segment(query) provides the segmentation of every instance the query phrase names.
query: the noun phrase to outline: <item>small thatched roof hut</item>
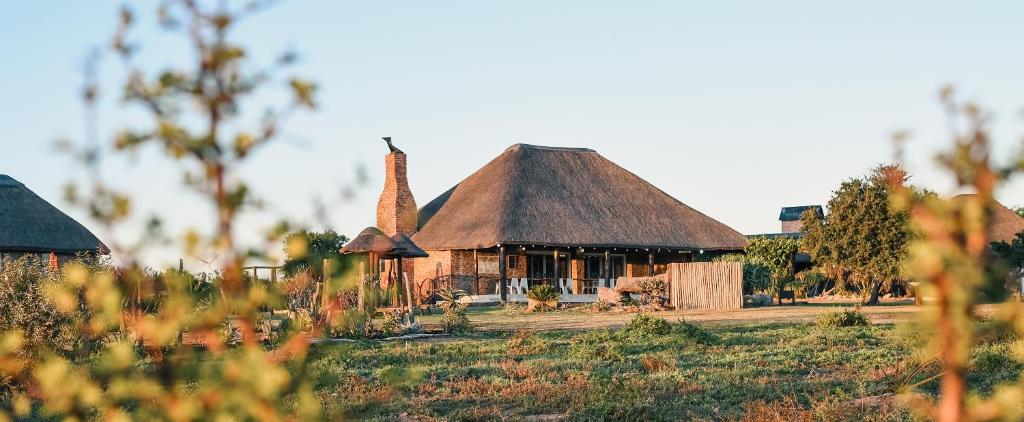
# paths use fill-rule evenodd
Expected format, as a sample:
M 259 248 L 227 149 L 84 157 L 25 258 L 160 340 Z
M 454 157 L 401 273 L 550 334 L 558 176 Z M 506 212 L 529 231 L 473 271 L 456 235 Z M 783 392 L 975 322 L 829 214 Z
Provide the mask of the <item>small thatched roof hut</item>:
M 549 147 L 519 144 L 513 146 L 479 170 L 422 208 L 419 214 L 419 231 L 412 237 L 416 244 L 427 250 L 474 249 L 489 248 L 499 244 L 531 244 L 566 247 L 629 248 L 661 248 L 677 250 L 740 250 L 746 245 L 746 238 L 740 233 L 681 202 L 590 149 Z
M 12 177 L 0 174 L 0 252 L 45 253 L 67 254 L 86 253 L 109 253 L 108 248 L 86 228 L 34 193 Z
M 385 255 L 395 250 L 397 246 L 395 242 L 377 227 L 367 227 L 348 243 L 344 245 L 341 251 L 343 253 L 373 253 L 379 255 Z

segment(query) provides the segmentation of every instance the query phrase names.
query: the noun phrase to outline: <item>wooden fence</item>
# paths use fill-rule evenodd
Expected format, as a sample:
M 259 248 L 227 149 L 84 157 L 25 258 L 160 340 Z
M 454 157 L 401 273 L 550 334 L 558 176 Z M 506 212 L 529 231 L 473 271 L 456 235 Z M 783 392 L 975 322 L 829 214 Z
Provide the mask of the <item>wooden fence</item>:
M 669 265 L 668 274 L 671 305 L 677 309 L 741 309 L 743 303 L 742 280 L 743 273 L 742 263 L 732 262 L 700 262 L 696 263 L 674 263 Z

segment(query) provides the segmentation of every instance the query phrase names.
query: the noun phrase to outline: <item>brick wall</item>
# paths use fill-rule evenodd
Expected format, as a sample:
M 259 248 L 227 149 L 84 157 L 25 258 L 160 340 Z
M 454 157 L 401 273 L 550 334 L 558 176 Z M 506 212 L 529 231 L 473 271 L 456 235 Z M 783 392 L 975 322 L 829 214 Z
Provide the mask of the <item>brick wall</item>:
M 781 221 L 781 231 L 784 233 L 793 233 L 800 232 L 802 225 L 802 221 L 798 220 L 792 221 Z
M 386 172 L 384 188 L 379 199 L 377 210 L 377 227 L 390 236 L 400 233 L 411 236 L 415 232 L 417 223 L 417 208 L 415 200 L 408 185 L 406 155 L 398 152 L 392 152 L 385 156 L 385 168 Z

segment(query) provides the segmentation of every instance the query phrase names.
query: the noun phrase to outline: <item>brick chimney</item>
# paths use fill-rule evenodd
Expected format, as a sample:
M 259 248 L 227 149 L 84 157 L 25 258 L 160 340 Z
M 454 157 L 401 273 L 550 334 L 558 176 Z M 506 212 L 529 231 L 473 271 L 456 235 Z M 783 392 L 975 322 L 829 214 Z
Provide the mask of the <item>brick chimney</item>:
M 377 227 L 390 236 L 400 233 L 410 236 L 415 233 L 417 224 L 417 205 L 408 184 L 406 154 L 392 145 L 389 137 L 385 138 L 391 152 L 385 156 L 385 164 L 386 174 L 384 187 L 379 200 L 377 210 Z

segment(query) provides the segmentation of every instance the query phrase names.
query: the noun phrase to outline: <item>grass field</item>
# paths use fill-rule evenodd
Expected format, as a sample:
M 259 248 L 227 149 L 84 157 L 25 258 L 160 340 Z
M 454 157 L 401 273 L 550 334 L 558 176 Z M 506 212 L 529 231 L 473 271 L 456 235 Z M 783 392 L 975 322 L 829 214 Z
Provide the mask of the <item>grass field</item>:
M 885 395 L 935 374 L 936 368 L 926 365 L 916 376 L 909 376 L 913 369 L 923 365 L 914 348 L 925 338 L 902 324 L 877 324 L 867 327 L 821 329 L 808 322 L 764 319 L 771 312 L 790 312 L 780 308 L 750 315 L 756 319 L 712 319 L 695 325 L 676 323 L 670 312 L 659 315 L 673 322 L 671 333 L 659 334 L 622 328 L 634 315 L 624 314 L 562 312 L 551 314 L 510 317 L 496 310 L 475 310 L 469 315 L 483 330 L 467 337 L 411 341 L 341 343 L 315 346 L 311 369 L 318 392 L 330 417 L 387 420 L 623 420 L 907 420 L 913 415 Z M 995 339 L 985 343 L 972 358 L 971 389 L 979 394 L 989 393 L 995 383 L 1017 377 L 1022 366 L 1010 357 L 1009 339 Z M 503 331 L 509 317 L 516 321 L 510 328 L 536 326 L 566 328 L 543 331 Z M 810 307 L 807 321 L 825 310 Z M 927 392 L 935 389 L 935 382 L 925 382 L 920 388 Z M 880 310 L 869 312 L 877 320 L 887 319 Z

